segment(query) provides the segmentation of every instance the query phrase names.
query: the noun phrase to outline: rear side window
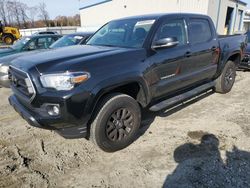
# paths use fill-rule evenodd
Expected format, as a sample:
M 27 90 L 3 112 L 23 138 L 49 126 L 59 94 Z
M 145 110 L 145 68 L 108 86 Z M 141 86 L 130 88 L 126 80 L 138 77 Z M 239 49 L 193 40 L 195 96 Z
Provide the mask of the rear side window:
M 197 44 L 207 42 L 211 40 L 212 38 L 212 34 L 209 22 L 205 19 L 190 19 L 189 26 L 189 34 L 190 42 L 193 44 Z

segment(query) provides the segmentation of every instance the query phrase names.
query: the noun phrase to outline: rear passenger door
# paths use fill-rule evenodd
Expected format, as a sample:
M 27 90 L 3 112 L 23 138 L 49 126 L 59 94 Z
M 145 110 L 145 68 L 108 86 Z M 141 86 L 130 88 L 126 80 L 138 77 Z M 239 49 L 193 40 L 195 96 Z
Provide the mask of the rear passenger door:
M 188 18 L 188 34 L 189 38 L 190 50 L 188 53 L 189 61 L 183 63 L 181 69 L 186 78 L 184 81 L 188 85 L 203 81 L 203 80 L 210 79 L 215 75 L 217 68 L 217 63 L 219 56 L 219 45 L 215 31 L 213 31 L 213 25 L 208 19 L 204 18 Z

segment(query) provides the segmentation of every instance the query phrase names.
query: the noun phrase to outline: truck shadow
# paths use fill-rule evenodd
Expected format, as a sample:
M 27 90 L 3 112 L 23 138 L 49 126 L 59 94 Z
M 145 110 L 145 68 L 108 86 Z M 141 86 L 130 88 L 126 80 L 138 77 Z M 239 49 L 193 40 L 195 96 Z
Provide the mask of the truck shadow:
M 231 151 L 226 151 L 226 153 L 224 161 L 222 160 L 220 151 L 219 150 L 219 139 L 215 135 L 207 134 L 202 136 L 200 144 L 187 143 L 180 146 L 175 149 L 174 154 L 174 158 L 178 165 L 172 174 L 168 175 L 163 186 L 165 188 L 181 188 L 196 187 L 198 188 L 203 187 L 212 188 L 216 187 L 221 188 L 246 188 L 250 187 L 250 152 L 239 150 L 235 145 Z
M 162 111 L 156 112 L 149 111 L 148 109 L 144 109 L 142 112 L 142 121 L 138 136 L 137 135 L 137 140 L 140 136 L 144 135 L 150 126 L 154 121 L 156 117 L 166 117 L 170 116 L 175 113 L 182 110 L 199 101 L 215 93 L 213 92 L 215 91 L 209 91 L 205 93 L 195 97 L 194 98 L 183 103 L 177 105 L 170 108 L 164 109 Z

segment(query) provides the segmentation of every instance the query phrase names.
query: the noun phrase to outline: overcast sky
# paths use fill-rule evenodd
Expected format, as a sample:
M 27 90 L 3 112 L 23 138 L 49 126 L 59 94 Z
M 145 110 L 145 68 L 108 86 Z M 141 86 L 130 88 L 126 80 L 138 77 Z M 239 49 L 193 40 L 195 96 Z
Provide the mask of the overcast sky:
M 250 8 L 250 0 L 242 0 L 247 3 L 248 3 L 248 8 Z
M 52 19 L 59 15 L 62 15 L 71 16 L 76 14 L 79 13 L 80 3 L 80 1 L 83 2 L 85 1 L 83 0 L 20 0 L 20 2 L 24 2 L 25 3 L 29 6 L 33 6 L 37 5 L 41 2 L 42 2 L 46 3 L 48 12 L 49 12 L 50 18 L 52 18 Z M 243 1 L 247 3 L 248 3 L 248 7 L 250 8 L 250 0 L 241 0 Z

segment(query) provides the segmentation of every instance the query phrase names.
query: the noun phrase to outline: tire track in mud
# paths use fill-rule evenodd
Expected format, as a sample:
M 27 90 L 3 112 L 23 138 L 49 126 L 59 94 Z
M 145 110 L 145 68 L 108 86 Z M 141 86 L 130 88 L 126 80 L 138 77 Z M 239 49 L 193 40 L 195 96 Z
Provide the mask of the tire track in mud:
M 33 159 L 23 154 L 22 155 L 22 151 L 17 145 L 13 145 L 15 146 L 7 147 L 5 145 L 5 148 L 1 150 L 0 155 L 1 160 L 0 167 L 0 187 L 10 187 L 8 186 L 18 187 L 15 185 L 19 185 L 24 183 L 28 184 L 32 187 L 49 187 L 50 185 L 49 178 L 48 180 L 48 175 L 32 167 L 32 165 Z

